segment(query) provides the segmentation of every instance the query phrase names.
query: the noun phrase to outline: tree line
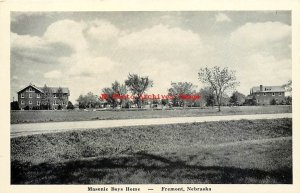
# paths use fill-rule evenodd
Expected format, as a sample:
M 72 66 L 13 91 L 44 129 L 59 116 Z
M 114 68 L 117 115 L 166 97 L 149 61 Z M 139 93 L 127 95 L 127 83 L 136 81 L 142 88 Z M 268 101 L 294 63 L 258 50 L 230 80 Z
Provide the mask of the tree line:
M 142 108 L 142 106 L 147 104 L 169 106 L 170 107 L 190 107 L 217 106 L 219 111 L 221 111 L 221 106 L 228 105 L 256 105 L 255 96 L 251 99 L 247 99 L 247 97 L 237 91 L 233 92 L 230 97 L 226 94 L 229 90 L 234 91 L 239 84 L 236 78 L 235 71 L 230 70 L 226 67 L 222 68 L 217 66 L 210 68 L 206 67 L 199 70 L 198 75 L 198 80 L 206 86 L 198 91 L 196 91 L 197 86 L 189 82 L 171 82 L 170 87 L 166 92 L 173 97 L 170 99 L 150 99 L 152 100 L 146 99 L 142 100 L 140 96 L 144 95 L 149 88 L 153 87 L 153 81 L 147 76 L 142 76 L 135 74 L 129 74 L 126 80 L 122 83 L 115 81 L 112 83 L 110 87 L 106 87 L 101 90 L 107 97 L 104 99 L 90 92 L 85 95 L 80 95 L 77 100 L 78 107 L 82 109 L 89 108 L 97 108 L 107 106 L 114 108 L 129 108 L 134 105 L 138 108 Z M 41 109 L 51 109 L 52 90 L 45 85 L 42 89 L 43 91 L 41 103 Z M 189 100 L 179 97 L 182 95 L 200 95 L 200 100 Z M 63 93 L 60 87 L 57 92 L 57 101 L 63 101 Z M 286 90 L 290 92 L 292 91 L 292 81 L 290 81 L 282 86 L 287 89 Z M 132 99 L 124 98 L 117 98 L 113 95 L 125 95 L 129 93 L 134 97 Z M 292 98 L 290 97 L 286 97 L 286 104 L 292 104 Z M 73 104 L 69 101 L 68 102 L 67 108 L 72 109 L 74 108 Z M 16 109 L 17 103 L 11 103 L 11 109 Z M 272 104 L 276 104 L 276 100 L 270 103 Z
M 172 99 L 152 100 L 151 103 L 154 104 L 160 103 L 163 105 L 179 106 L 183 107 L 190 106 L 201 106 L 203 102 L 207 106 L 213 106 L 217 105 L 219 110 L 220 111 L 226 97 L 225 92 L 230 89 L 234 89 L 239 83 L 236 79 L 235 72 L 228 69 L 215 66 L 212 68 L 204 67 L 206 68 L 201 68 L 198 74 L 199 81 L 208 86 L 197 92 L 196 90 L 197 86 L 189 82 L 171 82 L 170 88 L 167 90 L 169 95 L 173 95 Z M 149 88 L 153 87 L 153 81 L 147 76 L 140 76 L 136 74 L 129 74 L 126 80 L 122 84 L 115 80 L 111 85 L 111 87 L 102 88 L 102 92 L 108 96 L 105 101 L 97 96 L 90 93 L 84 96 L 81 94 L 77 100 L 80 108 L 95 107 L 104 103 L 114 108 L 118 107 L 123 108 L 128 108 L 132 105 L 136 105 L 139 109 L 145 104 L 149 104 L 149 100 L 142 100 L 141 97 Z M 134 96 L 133 100 L 125 99 L 117 99 L 113 97 L 114 94 L 125 95 L 129 92 Z M 197 94 L 201 96 L 200 100 L 186 100 L 179 96 L 184 94 L 185 95 L 195 95 Z M 242 94 L 236 92 L 230 102 L 237 103 Z

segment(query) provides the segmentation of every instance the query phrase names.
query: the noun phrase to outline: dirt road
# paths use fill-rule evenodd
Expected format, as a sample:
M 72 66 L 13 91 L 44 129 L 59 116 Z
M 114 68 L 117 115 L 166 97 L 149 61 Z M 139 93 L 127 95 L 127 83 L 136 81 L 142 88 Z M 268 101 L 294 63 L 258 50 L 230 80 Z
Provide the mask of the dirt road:
M 111 120 L 103 120 L 71 122 L 54 122 L 40 123 L 18 124 L 11 124 L 11 138 L 15 137 L 31 135 L 36 134 L 56 132 L 61 132 L 71 130 L 77 130 L 105 128 L 120 127 L 130 126 L 149 125 L 173 124 L 186 123 L 200 122 L 223 121 L 237 120 L 246 119 L 248 120 L 263 119 L 292 118 L 292 113 L 284 113 L 280 114 L 264 114 L 242 115 L 214 116 L 194 117 L 183 117 L 161 118 L 137 119 Z

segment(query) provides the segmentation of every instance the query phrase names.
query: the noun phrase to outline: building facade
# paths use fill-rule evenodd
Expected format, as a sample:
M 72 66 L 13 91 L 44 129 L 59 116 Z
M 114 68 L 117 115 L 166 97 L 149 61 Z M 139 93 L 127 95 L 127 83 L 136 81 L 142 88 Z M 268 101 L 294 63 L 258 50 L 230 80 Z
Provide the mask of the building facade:
M 257 104 L 260 105 L 270 105 L 272 100 L 275 100 L 277 105 L 278 104 L 284 103 L 285 99 L 285 91 L 284 87 L 280 86 L 265 86 L 261 85 L 257 87 L 253 87 L 250 91 L 250 97 L 253 99 L 255 99 Z
M 32 84 L 29 84 L 29 85 L 22 89 L 17 92 L 18 96 L 18 100 L 19 108 L 22 110 L 32 110 L 47 109 L 52 110 L 63 109 L 67 108 L 68 100 L 68 98 L 70 95 L 69 89 L 64 87 L 38 87 Z

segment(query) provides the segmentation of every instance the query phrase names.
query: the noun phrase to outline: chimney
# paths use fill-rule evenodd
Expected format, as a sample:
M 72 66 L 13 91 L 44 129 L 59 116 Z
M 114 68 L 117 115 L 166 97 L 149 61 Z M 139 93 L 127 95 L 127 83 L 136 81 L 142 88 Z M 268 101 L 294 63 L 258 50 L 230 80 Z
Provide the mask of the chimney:
M 263 85 L 260 85 L 260 91 L 263 91 Z

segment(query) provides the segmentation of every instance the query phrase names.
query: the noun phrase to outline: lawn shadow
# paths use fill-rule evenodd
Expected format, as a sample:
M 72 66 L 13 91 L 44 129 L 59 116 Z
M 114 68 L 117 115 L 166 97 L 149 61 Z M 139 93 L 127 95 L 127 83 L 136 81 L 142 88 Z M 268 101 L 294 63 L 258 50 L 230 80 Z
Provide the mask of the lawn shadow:
M 255 169 L 245 169 L 233 167 L 205 166 L 193 165 L 189 165 L 182 161 L 175 159 L 171 159 L 165 158 L 159 155 L 150 154 L 145 152 L 139 152 L 131 155 L 126 155 L 111 157 L 101 157 L 77 160 L 60 163 L 45 163 L 34 165 L 28 162 L 24 163 L 17 161 L 11 162 L 11 184 L 100 184 L 170 184 L 174 183 L 191 184 L 209 183 L 216 184 L 258 184 L 262 183 L 271 184 L 292 184 L 292 168 L 280 168 L 275 171 L 266 171 Z

